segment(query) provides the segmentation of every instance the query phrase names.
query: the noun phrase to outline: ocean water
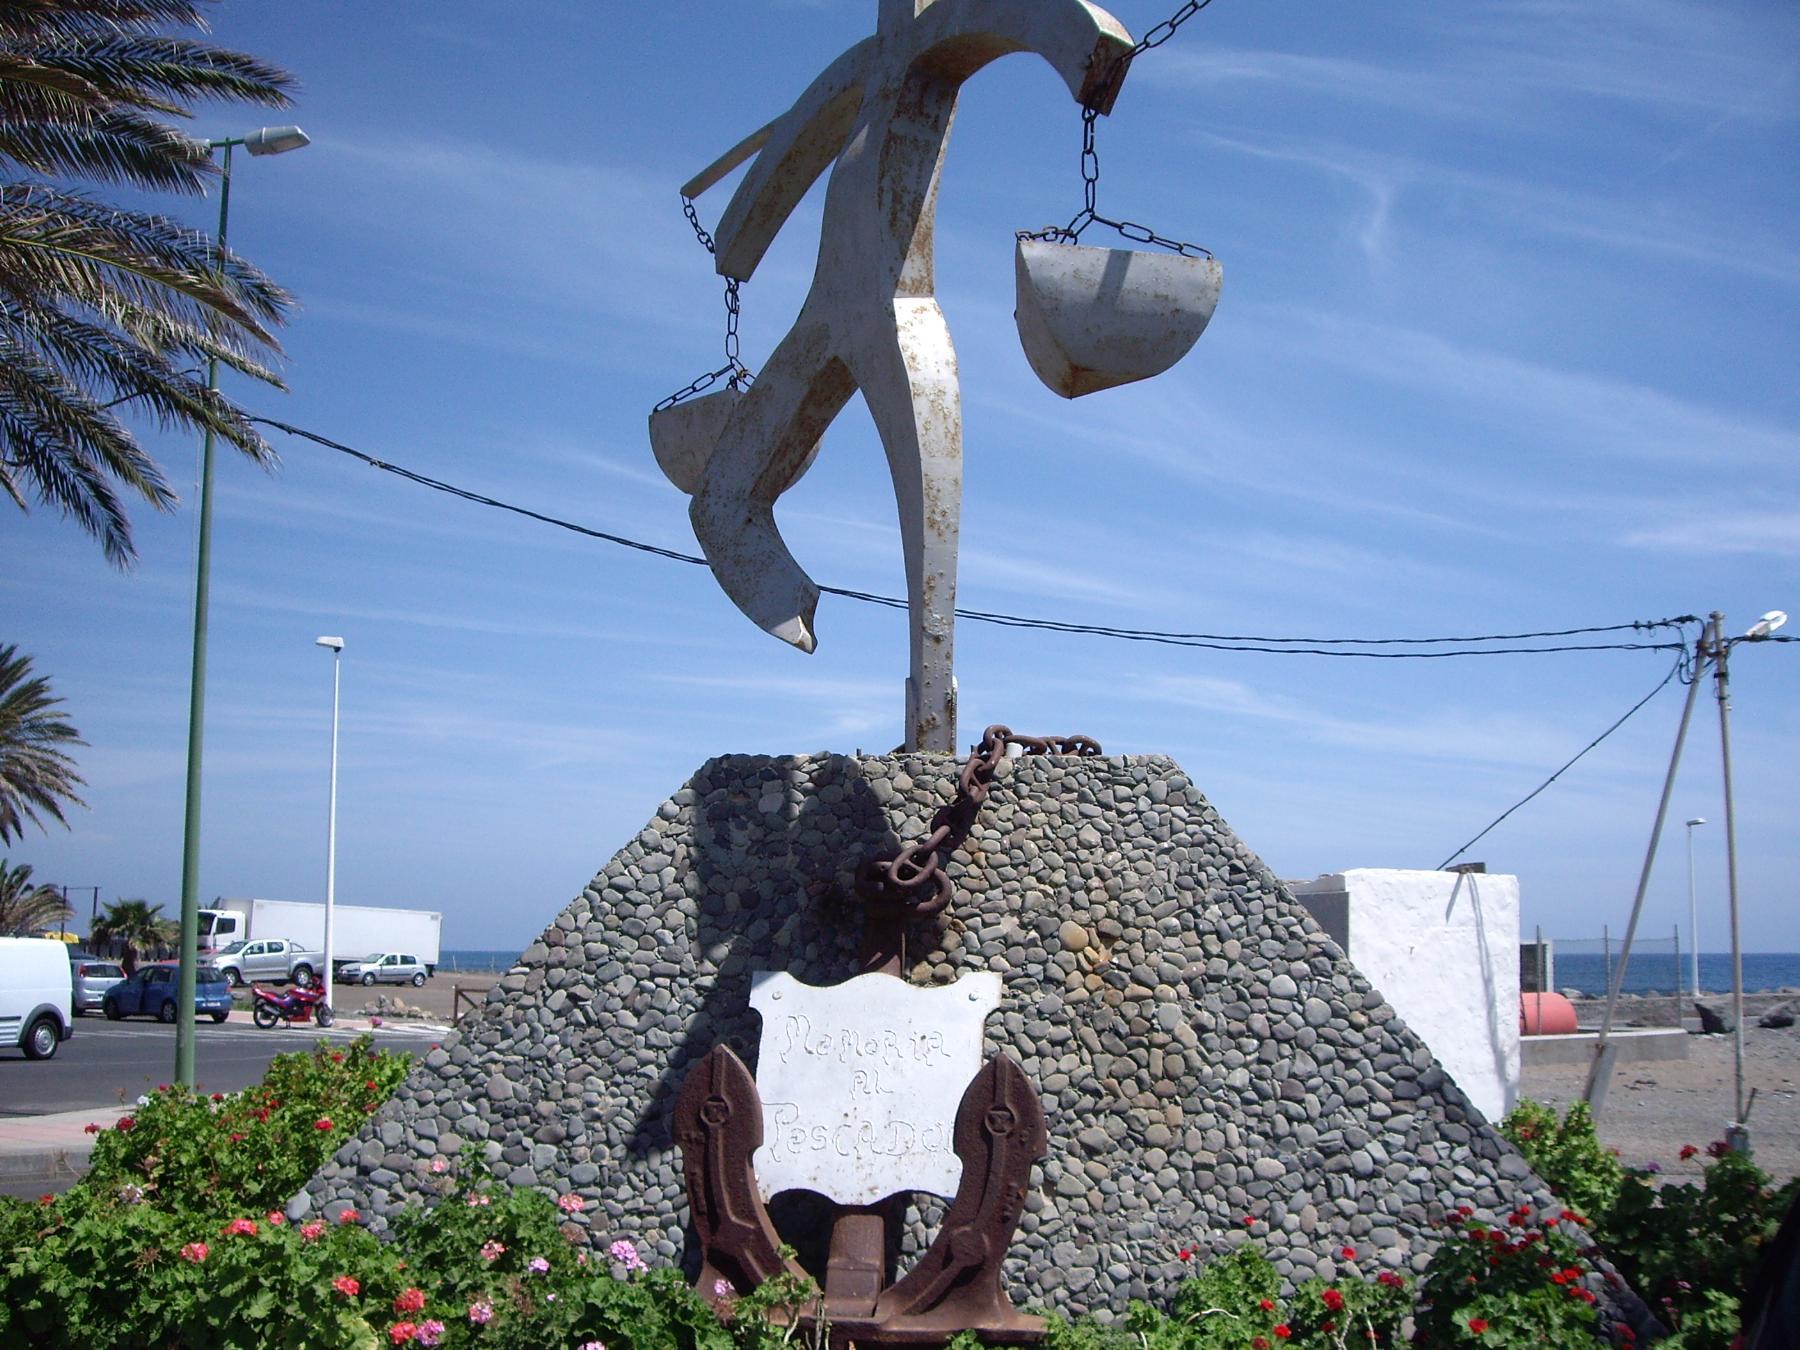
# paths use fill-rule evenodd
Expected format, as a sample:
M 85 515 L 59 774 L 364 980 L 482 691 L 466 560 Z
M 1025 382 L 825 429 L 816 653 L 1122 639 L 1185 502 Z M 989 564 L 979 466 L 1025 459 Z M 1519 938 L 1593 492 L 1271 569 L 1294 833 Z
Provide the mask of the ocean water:
M 515 949 L 447 949 L 440 951 L 439 972 L 499 973 L 506 971 L 516 962 L 523 948 Z
M 1666 941 L 1660 950 L 1645 952 L 1634 949 L 1622 987 L 1622 993 L 1672 993 L 1690 988 L 1691 966 L 1688 954 L 1681 954 L 1678 974 Z M 1556 949 L 1551 990 L 1578 989 L 1591 996 L 1604 996 L 1608 991 L 1610 966 L 1603 952 L 1569 953 Z M 1743 953 L 1745 992 L 1771 991 L 1783 988 L 1800 988 L 1800 953 Z M 1701 952 L 1699 964 L 1700 986 L 1704 992 L 1729 993 L 1733 985 L 1730 953 Z M 1615 966 L 1619 957 L 1615 946 L 1611 960 Z

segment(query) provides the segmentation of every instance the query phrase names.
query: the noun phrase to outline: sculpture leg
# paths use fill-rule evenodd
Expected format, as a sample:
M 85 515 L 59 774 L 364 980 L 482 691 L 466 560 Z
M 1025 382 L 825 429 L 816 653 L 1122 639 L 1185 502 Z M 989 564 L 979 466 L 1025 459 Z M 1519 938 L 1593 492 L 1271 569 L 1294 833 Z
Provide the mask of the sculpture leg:
M 892 303 L 896 341 L 865 346 L 851 360 L 851 370 L 866 399 L 886 453 L 898 505 L 909 600 L 911 665 L 908 683 L 906 745 L 908 750 L 956 751 L 956 690 L 953 675 L 954 608 L 962 475 L 960 400 L 955 352 L 943 315 L 934 298 L 898 298 Z
M 834 355 L 827 325 L 802 321 L 783 340 L 730 418 L 689 507 L 692 524 L 718 582 L 738 607 L 764 630 L 810 653 L 816 644 L 813 622 L 819 590 L 788 551 L 773 518 L 773 501 L 811 467 L 821 435 L 855 390 L 847 368 Z

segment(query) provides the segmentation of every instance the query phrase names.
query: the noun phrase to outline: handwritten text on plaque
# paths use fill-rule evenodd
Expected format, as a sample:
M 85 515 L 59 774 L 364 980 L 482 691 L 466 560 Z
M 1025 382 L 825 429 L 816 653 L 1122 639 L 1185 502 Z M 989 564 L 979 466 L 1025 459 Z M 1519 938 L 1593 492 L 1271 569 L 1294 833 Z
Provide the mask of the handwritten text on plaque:
M 982 1021 L 1000 1004 L 1000 975 L 973 973 L 948 986 L 915 986 L 888 975 L 868 974 L 828 988 L 805 985 L 784 972 L 755 974 L 749 1003 L 763 1018 L 756 1078 L 764 1112 L 764 1141 L 752 1160 L 763 1198 L 791 1189 L 813 1190 L 842 1204 L 863 1205 L 904 1190 L 953 1197 L 962 1172 L 953 1141 L 954 1116 L 965 1089 L 982 1064 Z

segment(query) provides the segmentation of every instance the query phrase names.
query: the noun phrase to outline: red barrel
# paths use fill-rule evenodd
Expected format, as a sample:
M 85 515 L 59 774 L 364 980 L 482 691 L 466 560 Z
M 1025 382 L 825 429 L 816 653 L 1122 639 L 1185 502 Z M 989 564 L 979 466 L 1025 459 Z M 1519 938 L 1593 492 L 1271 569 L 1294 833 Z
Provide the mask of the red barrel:
M 1525 1035 L 1570 1034 L 1578 1030 L 1576 1012 L 1569 1000 L 1558 993 L 1523 993 L 1520 997 L 1520 1031 Z

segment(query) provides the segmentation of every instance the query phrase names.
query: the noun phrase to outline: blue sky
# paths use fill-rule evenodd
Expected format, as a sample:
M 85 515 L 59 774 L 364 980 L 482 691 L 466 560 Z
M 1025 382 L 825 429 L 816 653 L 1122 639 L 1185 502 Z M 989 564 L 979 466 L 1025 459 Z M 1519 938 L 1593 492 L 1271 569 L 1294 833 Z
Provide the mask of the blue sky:
M 1784 3 L 1591 0 L 1442 5 L 1217 2 L 1136 65 L 1100 137 L 1102 210 L 1212 247 L 1226 267 L 1222 303 L 1195 351 L 1162 378 L 1066 403 L 1036 383 L 1012 331 L 1012 232 L 1068 219 L 1080 205 L 1078 108 L 1041 61 L 1008 57 L 966 87 L 939 203 L 939 293 L 958 343 L 966 424 L 962 605 L 1101 625 L 1275 635 L 1400 636 L 1530 631 L 1724 610 L 1735 633 L 1771 607 L 1800 610 L 1800 393 L 1795 382 L 1800 13 Z M 238 2 L 217 9 L 216 36 L 297 72 L 306 151 L 235 164 L 231 241 L 297 292 L 281 392 L 234 384 L 249 407 L 473 490 L 667 547 L 695 551 L 682 496 L 657 473 L 644 433 L 649 406 L 719 360 L 720 286 L 681 217 L 675 187 L 790 102 L 823 65 L 873 26 L 874 0 L 624 4 L 485 4 L 268 6 Z M 522 946 L 710 754 L 889 748 L 900 738 L 903 616 L 826 596 L 810 658 L 755 630 L 699 568 L 657 560 L 435 494 L 306 443 L 278 437 L 279 472 L 221 460 L 216 509 L 201 893 L 319 898 L 323 887 L 331 664 L 316 635 L 345 636 L 338 898 L 442 909 L 449 947 Z M 1113 752 L 1172 754 L 1279 875 L 1437 863 L 1648 692 L 1670 664 L 1662 652 L 1377 662 L 1157 648 L 963 622 L 957 635 L 965 744 L 995 720 L 1032 733 L 1087 732 Z M 136 513 L 141 564 L 123 575 L 53 512 L 5 515 L 4 636 L 35 656 L 86 737 L 87 810 L 10 850 L 44 879 L 177 905 L 191 612 L 194 445 L 144 431 L 185 498 L 171 516 Z M 1564 937 L 1623 930 L 1680 708 L 1676 684 L 1470 855 L 1522 878 L 1525 923 Z M 1732 665 L 1745 939 L 1751 949 L 1800 951 L 1800 649 L 1740 647 Z M 826 584 L 903 594 L 892 493 L 867 413 L 853 402 L 779 515 L 796 558 Z M 1687 911 L 1680 820 L 1721 817 L 1716 715 L 1702 702 L 1644 926 L 1664 936 Z M 745 356 L 754 367 L 785 331 L 811 276 L 820 196 L 815 190 L 744 292 Z M 1695 832 L 1704 949 L 1725 946 L 1722 827 Z M 1119 0 L 1112 12 L 1139 34 L 1175 7 L 1166 0 Z M 234 109 L 203 109 L 196 132 L 236 135 L 265 119 Z M 213 202 L 171 206 L 209 228 Z M 711 224 L 729 184 L 700 200 Z

